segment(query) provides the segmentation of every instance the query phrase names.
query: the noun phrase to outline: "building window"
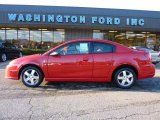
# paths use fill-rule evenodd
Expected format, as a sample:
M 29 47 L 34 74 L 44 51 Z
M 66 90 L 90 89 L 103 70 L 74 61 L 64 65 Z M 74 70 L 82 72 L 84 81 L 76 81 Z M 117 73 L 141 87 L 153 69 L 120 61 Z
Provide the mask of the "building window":
M 102 39 L 114 41 L 127 46 L 146 46 L 152 48 L 153 48 L 154 44 L 155 46 L 156 38 L 156 34 L 149 34 L 147 35 L 145 34 L 149 32 L 144 32 L 146 33 L 142 32 L 128 31 L 121 31 L 111 30 L 107 31 L 93 30 L 93 38 L 96 39 Z M 148 44 L 147 42 L 148 40 Z
M 111 30 L 109 31 L 104 31 L 104 39 L 108 40 L 115 41 L 115 35 L 117 32 L 118 31 Z
M 0 28 L 0 41 L 3 40 L 5 40 L 5 28 Z
M 104 37 L 104 33 L 99 30 L 93 30 L 93 39 L 102 39 L 103 41 Z
M 65 41 L 65 34 L 64 29 L 56 29 L 54 32 L 54 43 L 56 44 L 61 43 Z
M 135 41 L 136 39 L 135 43 L 136 41 L 136 46 L 146 46 L 146 34 L 141 32 L 135 32 Z
M 139 32 L 127 31 L 126 34 L 126 41 L 127 39 L 126 43 L 127 41 L 127 46 L 146 46 L 146 33 L 144 32 Z
M 57 29 L 53 31 L 52 29 L 32 29 L 34 30 L 30 30 L 30 47 L 34 49 L 49 49 L 56 46 L 61 43 L 65 41 L 64 38 L 65 38 L 65 34 L 64 29 Z
M 127 45 L 126 42 L 127 44 L 126 39 L 126 35 L 125 31 L 117 31 L 115 34 L 115 42 L 117 42 L 121 44 Z
M 19 44 L 21 48 L 28 48 L 29 44 L 30 46 L 29 41 L 29 29 L 27 28 L 19 28 L 18 31 L 18 39 L 20 43 Z
M 21 48 L 27 48 L 40 49 L 44 49 L 46 50 L 54 47 L 64 42 L 65 40 L 65 30 L 63 29 L 41 29 L 17 28 L 0 28 L 0 41 L 5 40 Z M 146 32 L 140 31 L 128 31 L 110 30 L 93 30 L 93 39 L 101 39 L 114 41 L 127 46 L 145 46 L 151 48 L 155 50 L 159 50 L 160 48 L 160 33 L 155 33 L 144 31 Z M 72 34 L 77 35 L 73 34 L 76 32 L 74 30 Z M 79 37 L 83 36 L 83 34 L 80 35 Z M 78 30 L 77 34 L 79 32 Z
M 34 30 L 30 30 L 30 47 L 33 49 L 41 49 L 42 45 L 41 47 L 42 44 L 40 43 L 42 42 L 41 39 L 42 41 L 41 34 L 41 29 L 32 29 Z
M 157 38 L 156 43 L 154 47 L 154 50 L 159 51 L 160 49 L 160 33 L 159 33 L 155 35 L 157 36 Z
M 49 49 L 53 47 L 54 45 L 53 46 L 54 42 L 54 34 L 53 30 L 43 29 L 42 30 L 42 49 Z
M 146 42 L 146 46 L 149 48 L 155 49 L 154 48 L 155 46 L 157 41 L 156 40 L 156 34 L 147 32 L 146 36 L 147 35 L 146 39 L 147 38 Z
M 11 43 L 19 47 L 19 40 L 17 38 L 17 29 L 15 28 L 6 28 L 6 38 L 7 42 Z
M 115 32 L 118 32 L 116 31 L 103 31 L 97 30 L 93 30 L 93 38 L 96 39 L 109 40 L 114 41 L 115 39 Z

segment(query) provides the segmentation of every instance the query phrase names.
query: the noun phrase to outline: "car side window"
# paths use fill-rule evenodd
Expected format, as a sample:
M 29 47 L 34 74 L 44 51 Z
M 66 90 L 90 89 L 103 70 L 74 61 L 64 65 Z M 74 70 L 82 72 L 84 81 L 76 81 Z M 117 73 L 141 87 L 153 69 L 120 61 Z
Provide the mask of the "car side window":
M 5 43 L 5 47 L 7 48 L 11 48 L 11 44 L 9 43 Z
M 62 47 L 58 48 L 55 52 L 57 52 L 61 55 L 67 55 L 82 54 L 88 54 L 89 52 L 89 43 L 87 42 L 75 42 L 77 43 L 72 43 L 65 45 Z
M 100 53 L 108 53 L 113 52 L 113 45 L 112 45 L 105 43 L 95 42 L 93 48 L 93 53 L 97 53 L 95 54 Z
M 12 49 L 14 50 L 17 49 L 16 46 L 10 43 L 6 43 L 4 44 L 5 48 Z
M 15 45 L 11 45 L 12 50 L 13 49 L 17 49 Z

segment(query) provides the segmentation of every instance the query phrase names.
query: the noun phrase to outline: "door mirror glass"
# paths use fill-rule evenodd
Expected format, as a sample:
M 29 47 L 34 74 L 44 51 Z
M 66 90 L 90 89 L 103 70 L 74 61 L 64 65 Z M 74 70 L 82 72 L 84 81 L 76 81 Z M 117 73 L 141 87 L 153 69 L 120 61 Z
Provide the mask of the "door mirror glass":
M 61 55 L 57 52 L 53 52 L 49 55 L 54 56 L 56 56 Z

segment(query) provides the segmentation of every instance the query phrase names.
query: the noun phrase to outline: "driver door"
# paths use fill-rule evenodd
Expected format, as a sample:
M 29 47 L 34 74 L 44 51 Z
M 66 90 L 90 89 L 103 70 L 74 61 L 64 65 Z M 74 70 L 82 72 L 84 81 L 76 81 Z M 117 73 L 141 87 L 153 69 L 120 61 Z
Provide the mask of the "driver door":
M 71 43 L 63 46 L 52 52 L 57 52 L 60 54 L 58 55 L 50 55 L 48 59 L 48 71 L 49 77 L 51 80 L 66 81 L 91 81 L 93 65 L 93 59 L 92 54 L 88 54 L 90 53 L 90 43 L 88 42 L 74 42 L 76 43 Z M 66 49 L 67 47 L 67 51 Z

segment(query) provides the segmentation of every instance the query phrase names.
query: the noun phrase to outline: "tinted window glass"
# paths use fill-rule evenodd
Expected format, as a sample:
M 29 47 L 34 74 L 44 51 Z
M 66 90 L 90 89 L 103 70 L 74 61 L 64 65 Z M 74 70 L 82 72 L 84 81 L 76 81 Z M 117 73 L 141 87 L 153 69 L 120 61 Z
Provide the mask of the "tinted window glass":
M 93 53 L 106 53 L 113 52 L 113 45 L 108 44 L 104 43 L 95 42 L 94 44 Z
M 11 44 L 9 43 L 5 43 L 5 47 L 7 48 L 11 48 Z
M 0 43 L 0 48 L 3 48 L 3 43 Z
M 13 45 L 9 43 L 5 43 L 5 47 L 7 48 L 16 49 L 16 46 Z
M 88 54 L 89 52 L 89 43 L 87 42 L 76 42 L 78 43 L 74 43 L 68 44 L 62 47 L 57 49 L 56 52 L 57 52 L 62 55 L 66 55 L 79 54 Z

